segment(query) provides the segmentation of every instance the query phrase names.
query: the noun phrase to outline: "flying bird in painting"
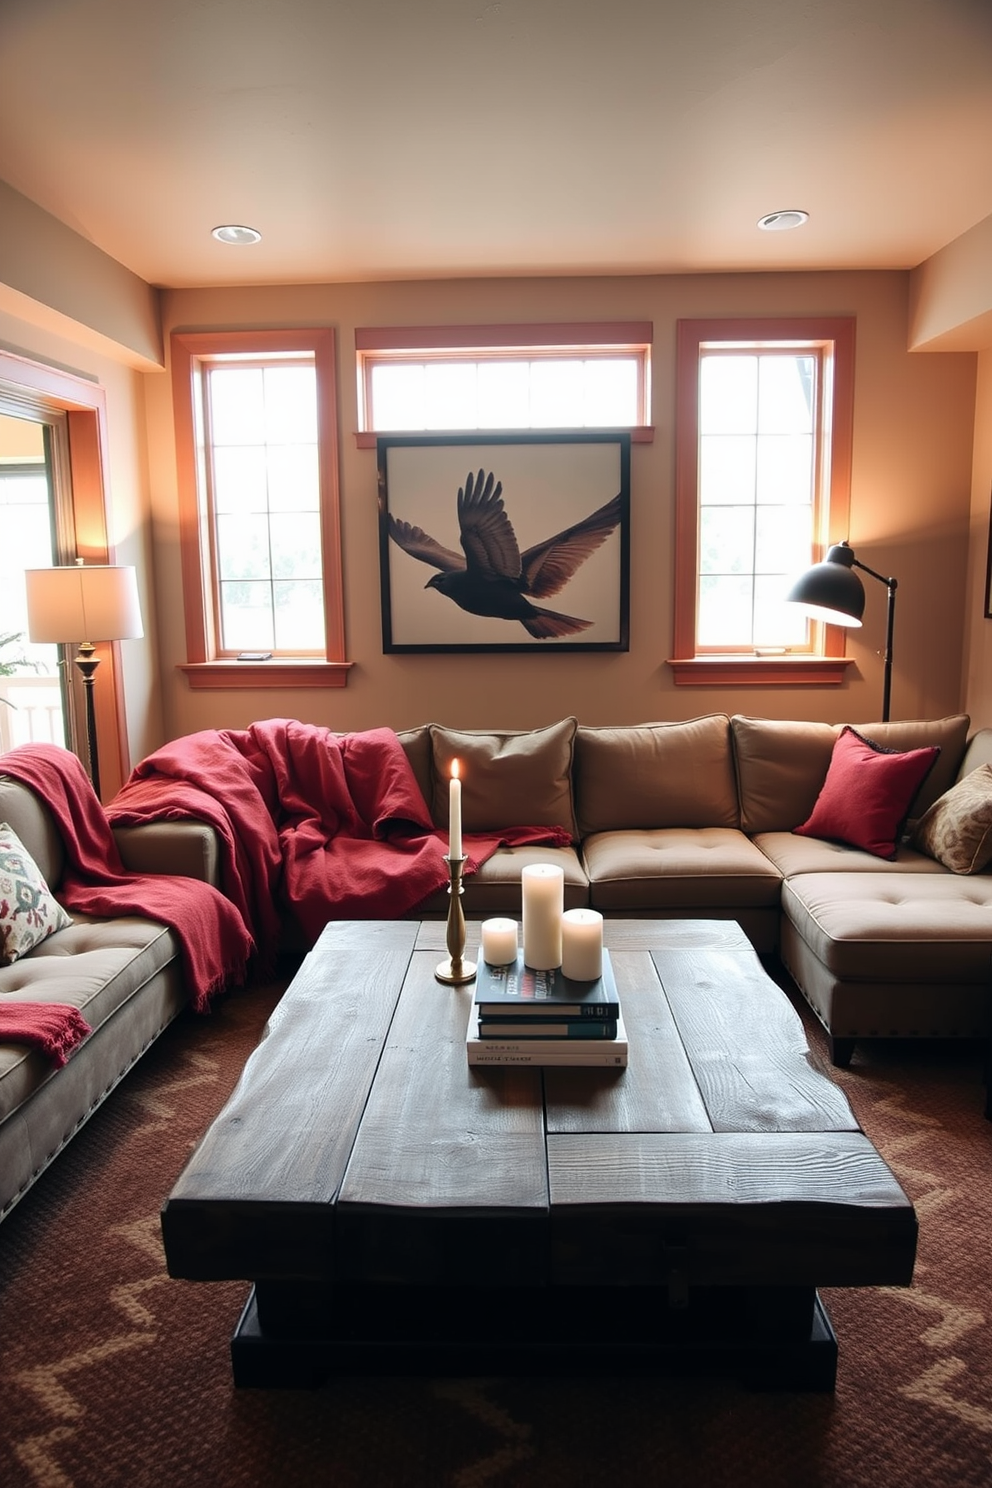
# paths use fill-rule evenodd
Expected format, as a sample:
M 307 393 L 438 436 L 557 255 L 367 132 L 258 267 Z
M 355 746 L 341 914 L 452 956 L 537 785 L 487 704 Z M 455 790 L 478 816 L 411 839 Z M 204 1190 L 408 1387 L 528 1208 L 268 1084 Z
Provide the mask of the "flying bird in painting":
M 409 555 L 439 570 L 424 587 L 439 591 L 465 611 L 482 616 L 520 621 L 530 635 L 538 639 L 556 639 L 582 631 L 594 623 L 531 604 L 531 600 L 549 598 L 564 587 L 583 563 L 617 527 L 621 516 L 621 495 L 572 526 L 520 553 L 514 529 L 504 508 L 501 483 L 481 469 L 475 477 L 470 471 L 463 488 L 458 489 L 457 507 L 462 555 L 445 547 L 420 528 L 389 514 L 389 535 Z

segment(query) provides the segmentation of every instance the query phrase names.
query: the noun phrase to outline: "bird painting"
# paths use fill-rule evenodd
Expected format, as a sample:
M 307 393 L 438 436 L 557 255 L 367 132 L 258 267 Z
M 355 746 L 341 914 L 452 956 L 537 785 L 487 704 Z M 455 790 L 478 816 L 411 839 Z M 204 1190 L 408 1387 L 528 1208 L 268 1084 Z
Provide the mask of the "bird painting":
M 480 469 L 476 475 L 470 471 L 456 498 L 462 554 L 445 547 L 419 527 L 389 514 L 389 536 L 409 555 L 437 569 L 424 587 L 439 592 L 467 613 L 519 622 L 531 637 L 542 640 L 562 638 L 586 630 L 594 621 L 557 612 L 531 602 L 556 595 L 614 530 L 621 520 L 621 498 L 619 494 L 586 518 L 520 553 L 515 531 L 503 504 L 502 485 L 492 473 Z

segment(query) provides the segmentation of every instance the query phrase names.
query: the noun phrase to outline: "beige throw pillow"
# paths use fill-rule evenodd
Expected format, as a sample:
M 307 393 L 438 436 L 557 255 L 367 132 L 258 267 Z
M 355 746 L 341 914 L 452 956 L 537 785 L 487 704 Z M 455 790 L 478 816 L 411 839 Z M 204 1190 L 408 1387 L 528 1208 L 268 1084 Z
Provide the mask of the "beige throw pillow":
M 937 800 L 920 819 L 912 835 L 912 845 L 957 874 L 980 873 L 992 860 L 992 766 L 985 764 L 969 774 Z
M 463 829 L 467 832 L 484 832 L 519 826 L 561 826 L 575 839 L 577 835 L 572 796 L 571 771 L 577 719 L 569 718 L 548 727 L 526 731 L 460 731 L 434 724 L 430 726 L 433 754 L 433 782 L 432 817 L 439 827 L 447 827 L 451 761 L 458 759 L 462 784 Z

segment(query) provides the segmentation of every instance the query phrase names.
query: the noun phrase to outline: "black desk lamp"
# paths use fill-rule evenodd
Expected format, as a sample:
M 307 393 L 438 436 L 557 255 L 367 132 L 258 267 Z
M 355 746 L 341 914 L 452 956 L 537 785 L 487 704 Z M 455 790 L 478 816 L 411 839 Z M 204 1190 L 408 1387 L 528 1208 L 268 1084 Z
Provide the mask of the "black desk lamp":
M 812 566 L 797 581 L 786 597 L 788 602 L 800 605 L 807 613 L 826 622 L 849 627 L 860 627 L 865 604 L 864 586 L 853 569 L 859 569 L 887 586 L 887 627 L 884 657 L 882 721 L 889 721 L 896 579 L 884 576 L 857 560 L 853 551 L 846 541 L 830 547 L 825 560 Z

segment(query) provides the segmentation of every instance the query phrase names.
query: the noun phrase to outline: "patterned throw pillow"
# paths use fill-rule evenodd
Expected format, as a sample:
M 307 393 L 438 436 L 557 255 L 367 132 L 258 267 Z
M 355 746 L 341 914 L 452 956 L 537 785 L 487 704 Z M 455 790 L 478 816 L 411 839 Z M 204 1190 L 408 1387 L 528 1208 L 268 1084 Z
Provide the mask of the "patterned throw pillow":
M 913 833 L 912 845 L 957 874 L 980 873 L 992 860 L 992 766 L 985 764 L 970 773 L 938 799 L 919 820 Z
M 55 932 L 72 924 L 72 920 L 52 896 L 40 871 L 11 827 L 6 823 L 0 823 L 0 965 L 10 965 Z

